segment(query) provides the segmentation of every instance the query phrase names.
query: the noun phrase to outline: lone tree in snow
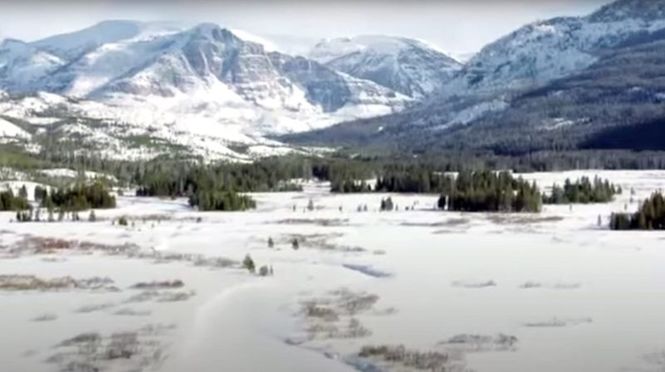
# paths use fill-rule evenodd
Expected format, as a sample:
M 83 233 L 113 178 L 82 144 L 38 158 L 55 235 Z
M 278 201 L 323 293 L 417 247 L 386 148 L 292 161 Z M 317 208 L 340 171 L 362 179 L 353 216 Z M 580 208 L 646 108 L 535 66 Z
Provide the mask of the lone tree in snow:
M 299 243 L 297 238 L 294 238 L 292 241 L 292 247 L 294 250 L 298 250 L 299 248 Z
M 273 248 L 274 246 L 274 242 L 272 238 L 270 237 L 269 236 L 268 242 L 268 244 L 267 242 L 269 248 Z
M 255 271 L 255 264 L 253 260 L 249 254 L 247 254 L 244 259 L 243 262 L 243 267 L 249 271 L 250 273 L 254 273 Z

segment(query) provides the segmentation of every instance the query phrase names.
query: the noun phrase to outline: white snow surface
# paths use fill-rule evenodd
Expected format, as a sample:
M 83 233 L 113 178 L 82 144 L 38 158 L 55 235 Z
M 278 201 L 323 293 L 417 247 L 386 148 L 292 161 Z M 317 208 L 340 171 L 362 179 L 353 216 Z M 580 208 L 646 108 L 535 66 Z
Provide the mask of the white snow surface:
M 663 232 L 614 232 L 596 224 L 599 214 L 605 223 L 610 212 L 637 209 L 637 202 L 664 185 L 665 171 L 579 171 L 522 175 L 544 187 L 583 175 L 604 177 L 622 186 L 624 191 L 613 203 L 595 205 L 545 206 L 541 215 L 434 212 L 437 195 L 391 195 L 400 211 L 377 212 L 382 194 L 330 195 L 325 184 L 307 184 L 303 193 L 255 194 L 258 210 L 234 213 L 198 213 L 187 208 L 186 200 L 120 197 L 117 210 L 96 211 L 97 222 L 10 224 L 13 213 L 0 213 L 2 224 L 0 254 L 20 240 L 23 234 L 111 244 L 136 243 L 144 252 L 191 253 L 242 260 L 248 252 L 258 265 L 272 264 L 276 275 L 262 279 L 237 268 L 208 268 L 178 261 L 158 261 L 120 255 L 60 251 L 48 254 L 0 257 L 0 274 L 28 274 L 46 278 L 68 275 L 78 279 L 96 276 L 112 278 L 119 292 L 93 292 L 78 290 L 20 292 L 0 291 L 3 307 L 0 324 L 5 342 L 0 351 L 3 368 L 13 371 L 58 371 L 57 365 L 46 362 L 61 341 L 86 332 L 108 333 L 134 330 L 149 324 L 172 324 L 176 328 L 156 338 L 166 359 L 149 370 L 174 371 L 351 371 L 343 361 L 365 345 L 400 344 L 419 351 L 444 350 L 441 342 L 459 334 L 516 336 L 514 351 L 462 352 L 467 368 L 481 372 L 536 371 L 551 372 L 658 371 L 665 346 L 663 321 L 665 282 Z M 355 318 L 372 333 L 362 338 L 338 338 L 308 341 L 298 347 L 284 342 L 308 327 L 299 310 L 300 301 L 323 296 L 339 287 L 378 295 L 375 311 L 361 312 Z M 128 298 L 141 292 L 128 288 L 136 282 L 179 279 L 197 294 L 185 301 L 126 303 Z M 303 243 L 298 251 L 290 248 L 290 234 L 325 236 L 329 249 Z M 136 225 L 124 227 L 111 224 L 110 219 L 125 215 Z M 106 304 L 105 308 L 87 313 L 76 312 L 83 306 Z M 117 359 L 108 370 L 121 370 L 126 360 Z M 53 320 L 37 322 L 31 320 L 48 312 Z M 162 216 L 164 220 L 142 222 L 141 217 Z M 119 310 L 131 310 L 142 315 L 117 315 Z M 311 199 L 317 208 L 310 213 L 304 208 Z M 361 203 L 369 205 L 369 212 L 355 212 Z M 276 240 L 275 249 L 267 248 L 268 236 Z M 364 251 L 349 251 L 342 247 L 361 247 Z M 629 202 L 631 187 L 635 190 L 634 203 Z M 372 276 L 379 271 L 389 276 Z
M 0 118 L 0 138 L 20 138 L 25 139 L 30 138 L 30 134 L 14 124 L 13 124 L 6 120 Z
M 72 169 L 66 168 L 52 168 L 48 169 L 43 169 L 38 171 L 45 175 L 53 177 L 76 178 L 80 176 L 79 172 Z M 92 180 L 97 179 L 106 179 L 112 181 L 118 181 L 114 176 L 107 174 L 91 171 L 85 171 L 81 174 L 84 178 Z

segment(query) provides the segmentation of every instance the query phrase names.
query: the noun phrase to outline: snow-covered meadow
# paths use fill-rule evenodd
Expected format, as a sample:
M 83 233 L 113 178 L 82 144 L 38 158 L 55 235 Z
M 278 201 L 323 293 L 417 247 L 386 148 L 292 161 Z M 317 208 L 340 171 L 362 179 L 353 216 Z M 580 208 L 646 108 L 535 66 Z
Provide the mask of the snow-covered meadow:
M 611 211 L 635 210 L 639 201 L 665 184 L 665 171 L 589 171 L 523 175 L 545 188 L 568 178 L 598 175 L 622 186 L 624 192 L 612 203 L 600 205 L 546 206 L 541 214 L 470 214 L 434 211 L 437 195 L 391 195 L 399 211 L 378 212 L 382 194 L 331 195 L 324 184 L 309 184 L 302 193 L 254 194 L 258 209 L 245 213 L 201 213 L 190 210 L 185 200 L 119 197 L 117 210 L 96 211 L 97 222 L 13 223 L 13 213 L 0 213 L 0 290 L 2 342 L 0 357 L 5 371 L 226 371 L 419 371 L 662 371 L 665 366 L 665 269 L 665 232 L 613 232 L 597 225 L 599 214 L 604 226 Z M 258 266 L 271 265 L 275 275 L 264 277 L 250 274 L 239 264 L 248 253 Z M 120 216 L 128 216 L 129 226 L 115 224 Z M 292 240 L 298 239 L 299 249 L 292 249 Z M 305 209 L 311 198 L 315 211 Z M 367 204 L 368 212 L 357 210 Z

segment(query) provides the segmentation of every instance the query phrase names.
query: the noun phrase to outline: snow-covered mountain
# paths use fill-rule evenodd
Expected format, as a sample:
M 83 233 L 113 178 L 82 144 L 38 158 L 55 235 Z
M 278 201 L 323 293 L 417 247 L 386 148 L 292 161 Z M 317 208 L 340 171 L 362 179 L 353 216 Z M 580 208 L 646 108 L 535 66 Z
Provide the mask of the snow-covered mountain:
M 209 136 L 233 144 L 253 144 L 267 134 L 295 132 L 328 126 L 341 121 L 392 113 L 399 110 L 410 102 L 410 98 L 371 81 L 354 77 L 312 60 L 266 50 L 261 44 L 241 39 L 231 31 L 214 24 L 201 24 L 187 28 L 169 23 L 150 23 L 127 21 L 107 21 L 83 30 L 28 43 L 16 40 L 5 40 L 0 46 L 0 88 L 13 97 L 33 96 L 33 101 L 43 101 L 45 91 L 50 99 L 45 102 L 63 102 L 58 109 L 45 108 L 16 119 L 28 120 L 50 110 L 108 122 L 117 122 L 145 128 L 178 128 L 178 132 Z M 19 110 L 15 107 L 8 112 L 0 111 L 0 115 L 9 116 Z
M 351 38 L 341 38 L 321 41 L 309 52 L 309 57 L 337 70 L 359 78 L 373 81 L 381 85 L 414 98 L 421 98 L 441 90 L 454 74 L 461 69 L 461 64 L 449 56 L 422 42 L 406 38 L 375 35 L 365 35 Z
M 309 115 L 317 113 L 333 113 L 341 109 L 352 110 L 358 105 L 380 106 L 386 114 L 402 105 L 408 100 L 386 88 L 373 83 L 352 78 L 312 61 L 297 59 L 275 52 L 266 52 L 262 45 L 240 39 L 230 31 L 213 24 L 202 24 L 183 31 L 162 23 L 156 24 L 124 21 L 102 23 L 82 31 L 53 37 L 27 44 L 16 41 L 5 42 L 0 50 L 0 86 L 11 93 L 30 93 L 45 91 L 66 96 L 116 102 L 121 98 L 134 101 L 150 97 L 167 98 L 209 91 L 214 94 L 209 103 L 227 103 L 231 105 L 256 106 L 261 109 L 303 113 Z
M 665 2 L 652 0 L 620 0 L 603 7 L 589 16 L 583 17 L 563 17 L 529 24 L 486 46 L 468 62 L 458 76 L 444 88 L 447 95 L 489 94 L 537 86 L 587 68 L 597 61 L 602 54 L 616 47 L 623 46 L 636 41 L 641 41 L 665 30 Z
M 398 148 L 419 153 L 441 149 L 480 149 L 515 155 L 541 150 L 560 151 L 593 148 L 615 148 L 637 150 L 663 150 L 663 121 L 665 111 L 665 0 L 618 0 L 585 17 L 556 18 L 527 25 L 483 48 L 444 88 L 443 94 L 432 96 L 416 105 L 393 115 L 344 123 L 322 130 L 283 137 L 292 143 L 343 146 Z
M 121 160 L 145 160 L 164 155 L 187 158 L 198 157 L 208 160 L 250 161 L 258 157 L 294 153 L 310 153 L 317 150 L 287 145 L 266 138 L 258 131 L 248 131 L 244 121 L 233 122 L 230 115 L 227 122 L 219 122 L 211 117 L 190 112 L 196 107 L 183 107 L 181 114 L 170 110 L 161 110 L 149 102 L 130 110 L 126 107 L 113 105 L 97 101 L 71 98 L 51 93 L 40 92 L 30 96 L 12 96 L 0 94 L 0 143 L 13 143 L 33 152 L 42 152 L 49 156 L 91 156 Z M 220 106 L 221 116 L 226 112 Z

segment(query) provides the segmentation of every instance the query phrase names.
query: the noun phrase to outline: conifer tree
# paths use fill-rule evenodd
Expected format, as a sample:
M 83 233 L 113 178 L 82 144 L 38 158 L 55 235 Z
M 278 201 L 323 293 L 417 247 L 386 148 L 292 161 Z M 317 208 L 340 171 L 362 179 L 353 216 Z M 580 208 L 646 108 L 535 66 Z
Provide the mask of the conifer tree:
M 244 259 L 243 262 L 243 267 L 249 271 L 250 273 L 254 273 L 255 271 L 255 264 L 253 260 L 249 254 L 247 254 Z

